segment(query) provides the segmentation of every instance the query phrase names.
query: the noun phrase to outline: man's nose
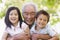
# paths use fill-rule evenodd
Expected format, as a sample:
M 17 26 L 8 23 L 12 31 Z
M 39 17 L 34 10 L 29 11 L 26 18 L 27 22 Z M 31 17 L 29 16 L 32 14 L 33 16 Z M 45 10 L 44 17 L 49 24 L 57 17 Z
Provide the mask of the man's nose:
M 28 15 L 28 18 L 31 18 L 31 15 Z

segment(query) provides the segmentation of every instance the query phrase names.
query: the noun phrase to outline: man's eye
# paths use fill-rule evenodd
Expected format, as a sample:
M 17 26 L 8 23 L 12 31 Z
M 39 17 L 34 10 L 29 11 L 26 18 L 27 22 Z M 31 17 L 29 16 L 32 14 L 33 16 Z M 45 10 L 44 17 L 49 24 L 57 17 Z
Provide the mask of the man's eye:
M 34 13 L 36 12 L 31 12 Z
M 28 15 L 27 13 L 26 15 Z
M 30 14 L 33 15 L 34 15 L 34 13 Z
M 25 12 L 23 13 L 27 13 L 29 12 Z

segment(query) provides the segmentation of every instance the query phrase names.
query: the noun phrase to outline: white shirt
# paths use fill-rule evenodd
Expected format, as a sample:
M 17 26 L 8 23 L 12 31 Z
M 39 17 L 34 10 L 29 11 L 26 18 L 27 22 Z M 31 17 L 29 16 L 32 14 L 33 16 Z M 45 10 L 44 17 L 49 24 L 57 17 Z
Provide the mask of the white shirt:
M 52 28 L 51 29 L 49 25 L 46 25 L 45 28 L 38 30 L 40 31 L 35 30 L 35 24 L 31 29 L 30 31 L 32 35 L 32 33 L 43 34 L 49 34 L 52 38 L 56 33 Z
M 8 27 L 6 30 L 6 32 L 12 36 L 17 34 L 20 33 L 24 33 L 24 31 L 28 26 L 23 22 L 22 21 L 22 25 L 21 29 L 19 25 L 21 24 L 19 22 L 18 25 L 15 27 L 11 25 L 11 28 Z

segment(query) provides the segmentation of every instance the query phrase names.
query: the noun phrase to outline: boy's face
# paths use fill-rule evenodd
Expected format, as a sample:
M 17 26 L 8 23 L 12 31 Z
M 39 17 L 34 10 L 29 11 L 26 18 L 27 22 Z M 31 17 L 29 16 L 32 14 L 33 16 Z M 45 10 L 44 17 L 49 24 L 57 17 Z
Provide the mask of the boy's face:
M 48 19 L 48 17 L 46 15 L 42 14 L 41 14 L 37 17 L 36 21 L 37 27 L 44 28 L 46 26 Z

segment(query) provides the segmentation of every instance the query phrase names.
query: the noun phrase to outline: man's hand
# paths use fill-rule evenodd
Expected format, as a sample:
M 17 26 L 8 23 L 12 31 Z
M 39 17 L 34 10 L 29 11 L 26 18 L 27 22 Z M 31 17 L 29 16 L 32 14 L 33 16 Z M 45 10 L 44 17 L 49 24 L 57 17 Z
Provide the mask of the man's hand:
M 29 39 L 28 34 L 23 33 L 21 34 L 17 34 L 13 36 L 14 40 L 18 40 L 16 39 L 21 40 Z
M 47 40 L 51 38 L 48 34 L 38 34 L 34 33 L 33 35 L 32 33 L 32 38 L 41 39 Z
M 39 34 L 32 34 L 32 40 L 37 40 L 39 36 Z
M 39 37 L 39 34 L 32 34 L 32 37 L 37 38 Z

